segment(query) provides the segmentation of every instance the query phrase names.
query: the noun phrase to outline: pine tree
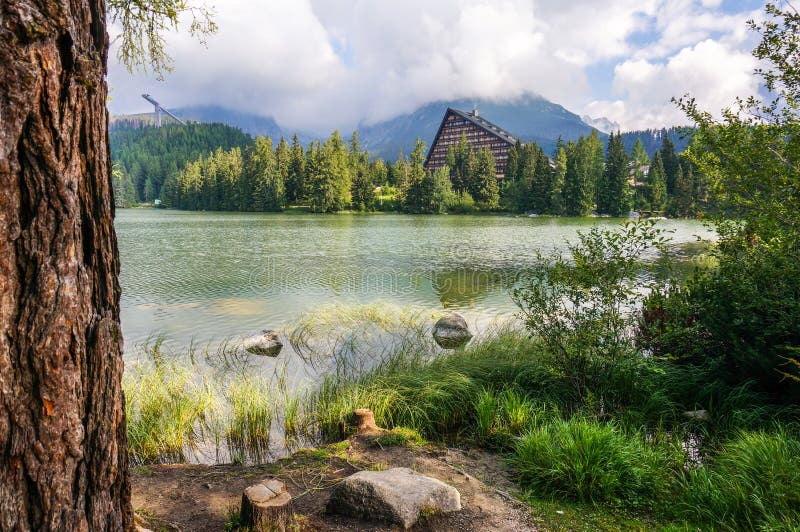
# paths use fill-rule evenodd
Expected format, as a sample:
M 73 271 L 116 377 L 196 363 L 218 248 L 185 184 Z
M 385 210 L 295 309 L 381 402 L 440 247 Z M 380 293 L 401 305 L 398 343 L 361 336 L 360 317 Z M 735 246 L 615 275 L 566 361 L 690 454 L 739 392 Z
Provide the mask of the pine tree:
M 449 205 L 454 199 L 450 177 L 450 169 L 446 166 L 433 172 L 428 172 L 426 178 L 431 180 L 430 191 L 431 189 L 430 213 L 435 214 L 440 214 L 445 213 Z M 423 188 L 428 189 L 428 187 Z
M 605 161 L 603 144 L 599 137 L 597 130 L 593 130 L 586 140 L 587 172 L 586 180 L 588 188 L 588 202 L 594 208 L 596 202 L 595 193 L 595 185 L 601 179 L 603 174 Z
M 541 214 L 548 213 L 550 204 L 550 200 L 553 175 L 549 160 L 545 154 L 537 147 L 535 147 L 535 165 L 531 190 L 531 206 L 534 212 Z
M 679 164 L 676 174 L 674 192 L 669 197 L 667 213 L 672 217 L 681 217 L 690 216 L 693 212 L 693 184 L 694 179 L 691 164 L 686 164 L 686 172 L 683 164 Z
M 666 179 L 661 152 L 657 151 L 651 164 L 648 173 L 645 186 L 645 196 L 651 210 L 656 211 L 663 211 L 665 206 L 667 196 L 666 189 Z
M 317 146 L 317 151 L 314 155 L 313 165 L 310 158 L 307 164 L 312 165 L 312 173 L 309 173 L 309 197 L 312 208 L 315 212 L 335 212 L 343 209 L 352 202 L 350 192 L 352 178 L 348 161 L 348 151 L 338 131 L 334 131 L 321 147 Z
M 418 137 L 416 141 L 415 146 L 410 155 L 410 162 L 408 168 L 408 175 L 404 186 L 401 190 L 403 207 L 406 212 L 415 213 L 419 213 L 426 212 L 426 203 L 433 191 L 426 191 L 424 187 L 431 185 L 423 181 L 426 175 L 424 167 L 424 161 L 426 146 L 424 142 Z
M 679 166 L 678 158 L 675 152 L 675 148 L 673 143 L 666 131 L 664 131 L 662 144 L 661 153 L 666 179 L 666 188 L 668 196 L 672 195 L 675 189 L 677 174 Z
M 586 216 L 593 210 L 593 193 L 594 187 L 591 181 L 593 174 L 590 167 L 591 155 L 587 139 L 581 136 L 575 144 L 571 140 L 567 146 L 567 161 L 564 188 L 564 214 L 571 216 Z
M 290 146 L 283 136 L 281 137 L 275 151 L 276 169 L 278 176 L 278 178 L 283 185 L 283 202 L 285 205 L 286 199 L 286 184 L 289 179 L 289 176 L 292 156 Z
M 285 203 L 285 193 L 284 184 L 278 171 L 272 140 L 268 137 L 259 136 L 255 141 L 253 146 L 247 151 L 244 164 L 246 172 L 249 176 L 248 180 L 252 185 L 252 194 L 251 209 L 255 211 L 279 211 Z
M 295 133 L 292 138 L 292 143 L 287 177 L 286 182 L 286 191 L 287 201 L 292 204 L 296 204 L 302 200 L 305 194 L 305 175 L 306 157 L 297 135 Z
M 491 210 L 496 209 L 499 205 L 499 191 L 497 181 L 495 161 L 492 152 L 487 148 L 483 148 L 477 153 L 470 177 L 469 187 L 467 191 L 473 198 L 481 210 Z
M 559 215 L 564 212 L 563 192 L 566 172 L 567 168 L 567 151 L 566 146 L 562 146 L 557 149 L 555 160 L 555 167 L 553 170 L 553 176 L 550 191 L 550 199 L 548 211 L 552 214 Z
M 646 171 L 650 164 L 650 161 L 641 138 L 637 138 L 632 151 L 629 165 L 632 172 L 635 189 L 634 200 L 634 208 L 638 210 L 650 210 L 650 206 L 646 194 Z
M 628 175 L 628 162 L 621 135 L 612 133 L 609 138 L 604 170 L 598 185 L 596 194 L 597 200 L 597 209 L 600 214 L 608 214 L 612 216 L 619 216 L 630 212 L 630 197 Z
M 448 156 L 445 163 L 451 168 L 451 179 L 453 189 L 458 195 L 468 190 L 468 183 L 472 174 L 472 166 L 474 161 L 473 152 L 469 146 L 465 134 L 462 134 L 460 141 L 452 150 L 448 150 Z

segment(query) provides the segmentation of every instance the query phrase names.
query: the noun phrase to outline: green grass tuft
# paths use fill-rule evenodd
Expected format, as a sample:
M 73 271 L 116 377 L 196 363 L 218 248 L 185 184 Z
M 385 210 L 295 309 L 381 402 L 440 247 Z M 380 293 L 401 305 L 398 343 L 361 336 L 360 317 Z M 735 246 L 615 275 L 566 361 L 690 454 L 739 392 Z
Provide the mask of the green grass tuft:
M 800 520 L 800 439 L 782 430 L 772 432 L 742 432 L 710 457 L 706 465 L 690 472 L 683 483 L 684 492 L 680 505 L 684 515 L 697 521 L 717 525 L 729 530 L 796 530 Z
M 682 466 L 681 451 L 646 443 L 640 436 L 630 436 L 614 425 L 576 418 L 568 420 L 560 420 L 534 429 L 522 437 L 516 445 L 510 461 L 522 486 L 538 496 L 548 496 L 584 502 L 625 503 L 636 507 L 654 501 L 669 491 L 672 475 Z

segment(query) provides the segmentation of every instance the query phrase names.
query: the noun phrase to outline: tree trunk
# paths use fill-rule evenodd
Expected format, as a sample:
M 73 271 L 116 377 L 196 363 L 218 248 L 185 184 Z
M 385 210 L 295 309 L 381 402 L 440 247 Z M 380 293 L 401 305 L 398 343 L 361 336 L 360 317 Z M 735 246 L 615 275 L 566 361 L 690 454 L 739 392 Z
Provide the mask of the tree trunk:
M 118 252 L 113 225 L 113 208 L 107 126 L 105 70 L 108 46 L 104 0 L 3 0 L 0 4 L 0 530 L 132 530 L 123 393 L 121 389 L 122 343 L 119 316 Z

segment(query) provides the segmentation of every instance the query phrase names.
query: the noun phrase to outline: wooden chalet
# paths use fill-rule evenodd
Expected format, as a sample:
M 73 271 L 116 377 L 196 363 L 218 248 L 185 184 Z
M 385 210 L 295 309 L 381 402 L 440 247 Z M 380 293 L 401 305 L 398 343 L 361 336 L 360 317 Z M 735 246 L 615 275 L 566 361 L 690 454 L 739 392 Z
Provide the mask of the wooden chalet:
M 470 148 L 477 151 L 485 147 L 490 148 L 495 160 L 498 180 L 503 178 L 509 149 L 516 144 L 516 138 L 504 130 L 478 115 L 477 107 L 470 113 L 451 108 L 448 108 L 427 155 L 425 168 L 434 171 L 445 166 L 448 149 L 452 146 L 456 146 L 464 135 Z

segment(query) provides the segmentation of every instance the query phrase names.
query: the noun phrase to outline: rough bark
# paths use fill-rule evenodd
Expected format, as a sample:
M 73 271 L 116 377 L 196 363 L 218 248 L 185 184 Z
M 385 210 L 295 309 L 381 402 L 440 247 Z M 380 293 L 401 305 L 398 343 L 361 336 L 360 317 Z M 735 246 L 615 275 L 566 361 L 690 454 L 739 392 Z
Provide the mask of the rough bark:
M 357 429 L 358 434 L 371 434 L 383 432 L 385 430 L 377 426 L 374 418 L 374 414 L 372 410 L 363 408 L 354 410 L 354 424 Z
M 0 3 L 0 530 L 131 530 L 133 526 L 127 460 L 122 373 L 122 341 L 119 322 L 118 252 L 113 226 L 113 208 L 107 126 L 105 71 L 108 47 L 104 0 L 5 0 Z
M 244 526 L 249 530 L 260 532 L 284 532 L 291 529 L 294 523 L 294 519 L 292 497 L 287 491 L 284 483 L 273 479 L 248 487 L 243 494 L 240 515 Z

